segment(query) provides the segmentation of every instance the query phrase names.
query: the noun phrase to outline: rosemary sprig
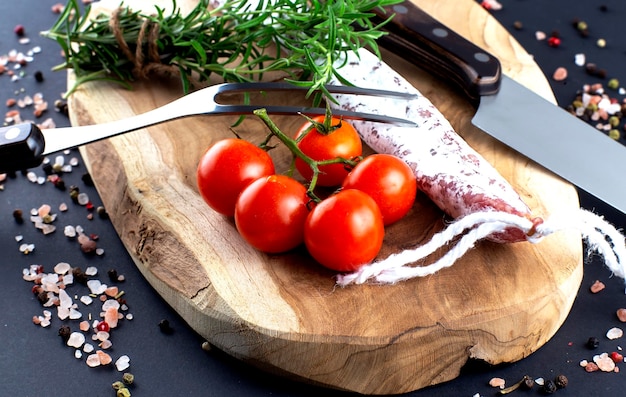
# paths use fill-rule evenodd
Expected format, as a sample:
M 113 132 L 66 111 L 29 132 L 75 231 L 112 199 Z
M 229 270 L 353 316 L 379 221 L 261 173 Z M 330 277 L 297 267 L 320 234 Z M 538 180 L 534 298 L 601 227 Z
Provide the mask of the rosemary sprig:
M 65 55 L 65 61 L 54 70 L 73 69 L 77 77 L 75 86 L 69 91 L 68 95 L 79 85 L 91 80 L 111 80 L 130 87 L 129 83 L 156 69 L 179 73 L 184 91 L 189 93 L 195 80 L 201 83 L 216 74 L 226 81 L 253 81 L 262 79 L 267 72 L 282 71 L 290 82 L 310 88 L 310 92 L 318 90 L 324 91 L 324 86 L 334 76 L 345 82 L 339 72 L 345 53 L 367 46 L 378 54 L 377 39 L 382 35 L 381 26 L 372 22 L 372 9 L 402 2 L 402 0 L 331 0 L 321 1 L 299 0 L 271 0 L 259 1 L 257 7 L 251 7 L 246 0 L 229 0 L 217 9 L 208 9 L 209 0 L 199 0 L 197 5 L 188 15 L 183 15 L 173 0 L 173 12 L 167 13 L 157 6 L 152 14 L 133 11 L 122 4 L 116 14 L 89 16 L 90 6 L 82 13 L 77 0 L 69 0 L 65 9 L 51 29 L 41 34 L 58 42 Z

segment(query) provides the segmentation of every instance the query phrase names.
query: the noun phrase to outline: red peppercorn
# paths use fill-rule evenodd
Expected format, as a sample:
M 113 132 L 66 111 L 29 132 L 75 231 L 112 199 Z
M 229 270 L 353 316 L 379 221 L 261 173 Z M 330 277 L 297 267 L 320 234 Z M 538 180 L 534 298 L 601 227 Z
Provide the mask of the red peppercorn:
M 555 36 L 551 36 L 547 41 L 549 46 L 552 47 L 559 47 L 561 43 L 561 39 L 560 38 Z
M 25 32 L 25 29 L 23 25 L 16 25 L 14 28 L 14 33 L 19 36 L 23 36 Z
M 617 352 L 613 352 L 610 354 L 610 358 L 616 363 L 620 363 L 624 361 L 624 359 L 623 355 Z
M 110 326 L 109 325 L 106 321 L 102 321 L 98 323 L 96 327 L 97 331 L 100 331 L 107 332 L 110 330 Z

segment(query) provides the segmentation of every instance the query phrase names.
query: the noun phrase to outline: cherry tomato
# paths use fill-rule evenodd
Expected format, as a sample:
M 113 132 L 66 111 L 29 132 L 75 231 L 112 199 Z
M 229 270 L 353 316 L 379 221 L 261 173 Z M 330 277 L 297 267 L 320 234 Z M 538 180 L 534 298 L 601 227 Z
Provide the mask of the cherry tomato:
M 384 226 L 381 213 L 375 201 L 365 193 L 354 189 L 346 189 L 322 201 L 311 211 L 307 218 L 304 230 L 304 238 L 305 244 L 311 256 L 322 265 L 334 270 L 342 272 L 350 272 L 371 261 L 378 253 L 382 246 L 384 235 Z
M 338 118 L 333 117 L 331 125 L 335 126 L 341 123 L 339 127 L 326 134 L 321 133 L 315 128 L 308 133 L 299 141 L 297 145 L 301 151 L 314 160 L 318 161 L 325 160 L 331 160 L 340 157 L 349 160 L 362 155 L 362 144 L 359 135 L 351 124 Z M 339 186 L 349 172 L 341 162 L 336 164 L 330 164 L 320 167 L 320 172 L 317 183 L 320 186 Z M 309 164 L 298 158 L 295 163 L 296 167 L 299 172 L 305 179 L 310 180 L 313 174 Z M 308 121 L 298 131 L 296 135 L 297 141 L 312 124 Z M 324 121 L 324 116 L 318 116 L 311 119 L 322 124 Z
M 416 178 L 410 167 L 403 161 L 396 156 L 385 154 L 374 154 L 367 157 L 357 164 L 345 179 L 342 185 L 343 189 L 356 189 L 364 192 L 371 196 L 378 205 L 381 211 L 385 225 L 390 225 L 405 216 L 414 204 L 416 195 Z
M 305 221 L 309 213 L 307 206 L 308 198 L 306 188 L 300 183 L 289 177 L 281 175 L 272 175 L 255 180 L 243 190 L 237 201 L 235 211 L 235 222 L 238 231 L 247 242 L 258 250 L 269 253 L 278 253 L 288 251 L 300 245 L 303 241 Z
M 197 170 L 197 181 L 199 192 L 208 205 L 216 211 L 227 216 L 233 216 L 237 197 L 246 186 L 258 178 L 274 174 L 275 170 L 272 160 L 268 153 L 251 143 L 242 139 L 228 138 L 217 142 L 210 147 L 201 158 Z

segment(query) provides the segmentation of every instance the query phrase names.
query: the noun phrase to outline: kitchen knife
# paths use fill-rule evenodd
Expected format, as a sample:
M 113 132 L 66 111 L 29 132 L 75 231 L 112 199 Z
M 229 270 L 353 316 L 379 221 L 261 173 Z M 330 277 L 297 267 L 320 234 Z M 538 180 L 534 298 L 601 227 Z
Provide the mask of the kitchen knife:
M 379 39 L 379 44 L 435 75 L 454 84 L 464 92 L 478 109 L 471 122 L 480 129 L 575 185 L 626 214 L 626 183 L 620 183 L 626 170 L 626 147 L 564 110 L 536 94 L 502 73 L 499 61 L 495 57 L 462 37 L 426 13 L 409 0 L 376 12 L 382 21 L 395 14 L 392 20 L 383 27 L 390 33 Z

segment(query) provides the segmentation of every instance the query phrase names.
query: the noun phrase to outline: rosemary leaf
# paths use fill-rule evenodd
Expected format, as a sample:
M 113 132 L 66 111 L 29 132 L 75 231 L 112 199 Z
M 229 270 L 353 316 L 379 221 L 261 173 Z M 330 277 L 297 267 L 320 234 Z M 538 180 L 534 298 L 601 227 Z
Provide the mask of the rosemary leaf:
M 65 55 L 64 63 L 54 69 L 73 69 L 77 77 L 76 84 L 68 94 L 84 82 L 98 80 L 116 81 L 128 87 L 132 81 L 142 78 L 153 69 L 167 69 L 178 72 L 184 92 L 192 90 L 195 83 L 206 81 L 214 74 L 226 81 L 253 81 L 262 79 L 267 72 L 283 72 L 288 80 L 309 88 L 310 93 L 321 90 L 333 75 L 341 79 L 340 67 L 346 53 L 366 46 L 379 55 L 379 51 L 376 41 L 383 33 L 380 28 L 385 24 L 375 25 L 371 20 L 375 8 L 399 3 L 403 0 L 331 0 L 321 1 L 299 0 L 266 0 L 253 7 L 245 0 L 229 0 L 216 9 L 209 9 L 209 0 L 200 0 L 190 13 L 183 15 L 174 0 L 172 13 L 158 7 L 145 14 L 122 5 L 115 15 L 90 15 L 91 7 L 86 5 L 83 14 L 77 0 L 68 0 L 66 7 L 52 27 L 42 34 L 58 43 Z M 117 22 L 118 30 L 111 28 L 111 21 Z

